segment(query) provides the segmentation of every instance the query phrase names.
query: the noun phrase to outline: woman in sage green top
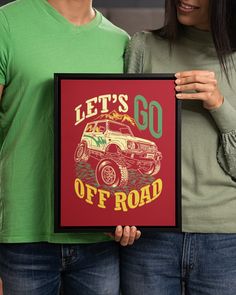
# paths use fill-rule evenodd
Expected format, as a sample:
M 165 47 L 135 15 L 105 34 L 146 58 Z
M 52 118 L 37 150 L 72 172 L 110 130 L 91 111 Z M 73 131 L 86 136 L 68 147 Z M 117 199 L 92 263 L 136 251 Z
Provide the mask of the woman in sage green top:
M 127 53 L 127 72 L 132 73 L 176 73 L 176 90 L 180 93 L 176 96 L 182 100 L 182 233 L 173 233 L 143 232 L 141 239 L 129 248 L 123 248 L 121 252 L 121 268 L 123 294 L 138 295 L 146 294 L 179 295 L 185 290 L 186 294 L 195 295 L 230 295 L 236 294 L 236 137 L 236 76 L 235 72 L 236 56 L 236 38 L 233 32 L 235 25 L 236 6 L 233 1 L 227 0 L 212 1 L 208 0 L 186 0 L 180 1 L 168 0 L 166 4 L 166 17 L 164 27 L 156 31 L 136 33 L 131 40 Z
M 60 293 L 59 288 L 63 289 L 63 295 L 82 295 L 115 295 L 119 294 L 119 247 L 109 236 L 102 232 L 54 233 L 54 153 L 53 149 L 54 127 L 53 73 L 123 73 L 123 53 L 129 37 L 126 33 L 112 24 L 92 7 L 92 0 L 18 0 L 0 8 L 0 278 L 2 278 L 4 295 L 56 295 Z M 135 227 L 122 229 L 119 225 L 116 232 L 115 239 L 124 245 L 132 243 L 139 234 Z M 72 212 L 67 210 L 72 217 Z

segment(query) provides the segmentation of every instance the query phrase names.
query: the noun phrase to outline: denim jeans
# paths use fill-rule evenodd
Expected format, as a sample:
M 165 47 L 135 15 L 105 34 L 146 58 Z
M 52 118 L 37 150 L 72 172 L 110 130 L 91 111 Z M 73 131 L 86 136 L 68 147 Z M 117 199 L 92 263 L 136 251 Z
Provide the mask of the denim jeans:
M 3 281 L 3 291 L 4 295 L 58 295 L 60 288 L 63 290 L 63 295 L 119 295 L 119 247 L 118 243 L 112 242 L 103 242 L 101 243 L 91 244 L 63 245 L 43 243 L 21 244 L 0 244 L 0 275 Z
M 236 234 L 212 234 L 172 233 L 157 233 L 153 232 L 144 232 L 140 240 L 136 241 L 133 246 L 125 247 L 121 248 L 121 283 L 122 295 L 179 295 L 183 294 L 190 295 L 236 295 Z

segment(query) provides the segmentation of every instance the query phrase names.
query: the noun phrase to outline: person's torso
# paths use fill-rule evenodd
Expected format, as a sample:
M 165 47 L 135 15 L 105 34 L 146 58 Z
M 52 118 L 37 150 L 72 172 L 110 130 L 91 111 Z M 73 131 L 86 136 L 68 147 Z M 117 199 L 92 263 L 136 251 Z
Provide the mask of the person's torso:
M 202 232 L 236 232 L 236 221 L 235 217 L 236 207 L 236 182 L 232 180 L 230 176 L 226 174 L 220 166 L 216 159 L 220 133 L 211 115 L 202 105 L 200 101 L 187 100 L 189 101 L 182 101 L 182 148 L 182 183 L 183 231 Z M 212 42 L 203 36 L 200 42 L 193 32 L 188 36 L 183 36 L 170 50 L 169 43 L 159 37 L 155 37 L 152 33 L 142 32 L 136 37 L 143 50 L 142 57 L 142 65 L 137 67 L 141 71 L 145 73 L 174 73 L 187 70 L 210 70 L 216 73 L 219 88 L 233 108 L 236 109 L 236 75 L 230 75 L 231 87 L 222 73 Z M 129 72 L 135 72 L 135 57 L 129 62 L 131 65 Z
M 5 54 L 7 61 L 7 67 L 5 73 L 5 84 L 3 96 L 0 108 L 0 120 L 1 132 L 0 173 L 1 177 L 0 188 L 0 242 L 30 242 L 41 241 L 64 242 L 90 242 L 108 240 L 103 234 L 97 234 L 89 235 L 85 234 L 75 235 L 53 234 L 53 196 L 54 192 L 53 183 L 53 114 L 54 108 L 53 77 L 54 73 L 123 73 L 123 54 L 128 37 L 126 33 L 114 26 L 98 12 L 91 22 L 82 26 L 76 26 L 66 20 L 44 0 L 21 0 L 0 9 L 0 19 L 8 44 Z

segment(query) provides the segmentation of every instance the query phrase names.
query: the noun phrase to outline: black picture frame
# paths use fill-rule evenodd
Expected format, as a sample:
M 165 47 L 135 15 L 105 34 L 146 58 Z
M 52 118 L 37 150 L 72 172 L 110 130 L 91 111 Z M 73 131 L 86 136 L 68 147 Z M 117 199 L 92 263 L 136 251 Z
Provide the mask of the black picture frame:
M 174 74 L 87 74 L 55 73 L 54 76 L 55 103 L 54 124 L 54 183 L 55 194 L 54 203 L 54 231 L 59 232 L 101 231 L 113 231 L 118 224 L 125 225 L 135 225 L 139 228 L 144 229 L 150 229 L 154 228 L 160 231 L 181 231 L 182 222 L 181 221 L 181 102 L 175 98 L 174 81 L 175 79 Z M 62 95 L 64 83 L 72 83 L 71 85 L 79 84 L 76 89 L 89 89 L 91 94 L 91 89 L 96 88 L 95 81 L 97 86 L 100 82 L 107 85 L 114 83 L 122 86 L 125 80 L 127 85 L 135 84 L 134 88 L 143 83 L 150 81 L 151 85 L 154 82 L 164 84 L 164 81 L 172 83 L 173 88 L 171 94 L 173 113 L 168 115 L 175 117 L 172 128 L 174 133 L 174 148 L 173 152 L 175 160 L 174 167 L 174 178 L 173 185 L 175 186 L 174 207 L 174 220 L 173 224 L 146 224 L 131 222 L 123 222 L 121 215 L 119 222 L 105 223 L 96 224 L 97 216 L 93 211 L 91 214 L 96 216 L 92 224 L 80 224 L 80 222 L 70 222 L 65 225 L 62 221 L 62 212 L 67 209 L 63 208 L 62 195 L 62 144 L 65 136 L 62 132 L 63 120 L 67 121 L 62 115 L 62 111 L 67 107 L 67 103 L 63 105 L 62 101 L 64 98 L 68 103 L 68 98 Z M 78 104 L 81 105 L 80 96 L 78 94 Z M 69 210 L 68 215 L 73 214 L 69 212 L 75 207 Z M 88 205 L 88 215 L 90 210 Z M 88 97 L 94 97 L 89 94 Z M 68 172 L 63 174 L 67 176 Z M 97 189 L 93 187 L 94 192 Z M 147 210 L 145 214 L 149 215 Z M 168 89 L 164 89 L 163 93 Z M 65 110 L 65 114 L 69 113 Z M 85 87 L 82 86 L 86 83 Z M 83 214 L 85 209 L 83 208 Z

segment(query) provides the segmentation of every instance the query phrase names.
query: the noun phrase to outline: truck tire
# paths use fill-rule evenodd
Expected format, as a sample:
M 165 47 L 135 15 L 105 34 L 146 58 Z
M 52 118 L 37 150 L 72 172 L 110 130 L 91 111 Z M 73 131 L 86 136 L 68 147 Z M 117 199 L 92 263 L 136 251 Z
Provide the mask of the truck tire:
M 105 158 L 100 160 L 96 167 L 96 171 L 95 172 L 97 181 L 99 185 L 104 186 L 114 187 L 123 186 L 127 185 L 128 179 L 128 171 L 123 161 L 118 159 Z
M 86 142 L 78 144 L 77 148 L 76 149 L 74 154 L 74 158 L 75 162 L 78 162 L 83 161 L 87 162 L 89 158 L 89 150 L 88 150 Z
M 156 174 L 160 171 L 161 165 L 161 164 L 160 160 L 156 160 L 158 161 L 153 161 L 151 165 L 149 165 L 151 166 L 145 169 L 145 167 L 139 169 L 139 172 L 142 174 L 148 175 L 152 176 Z

